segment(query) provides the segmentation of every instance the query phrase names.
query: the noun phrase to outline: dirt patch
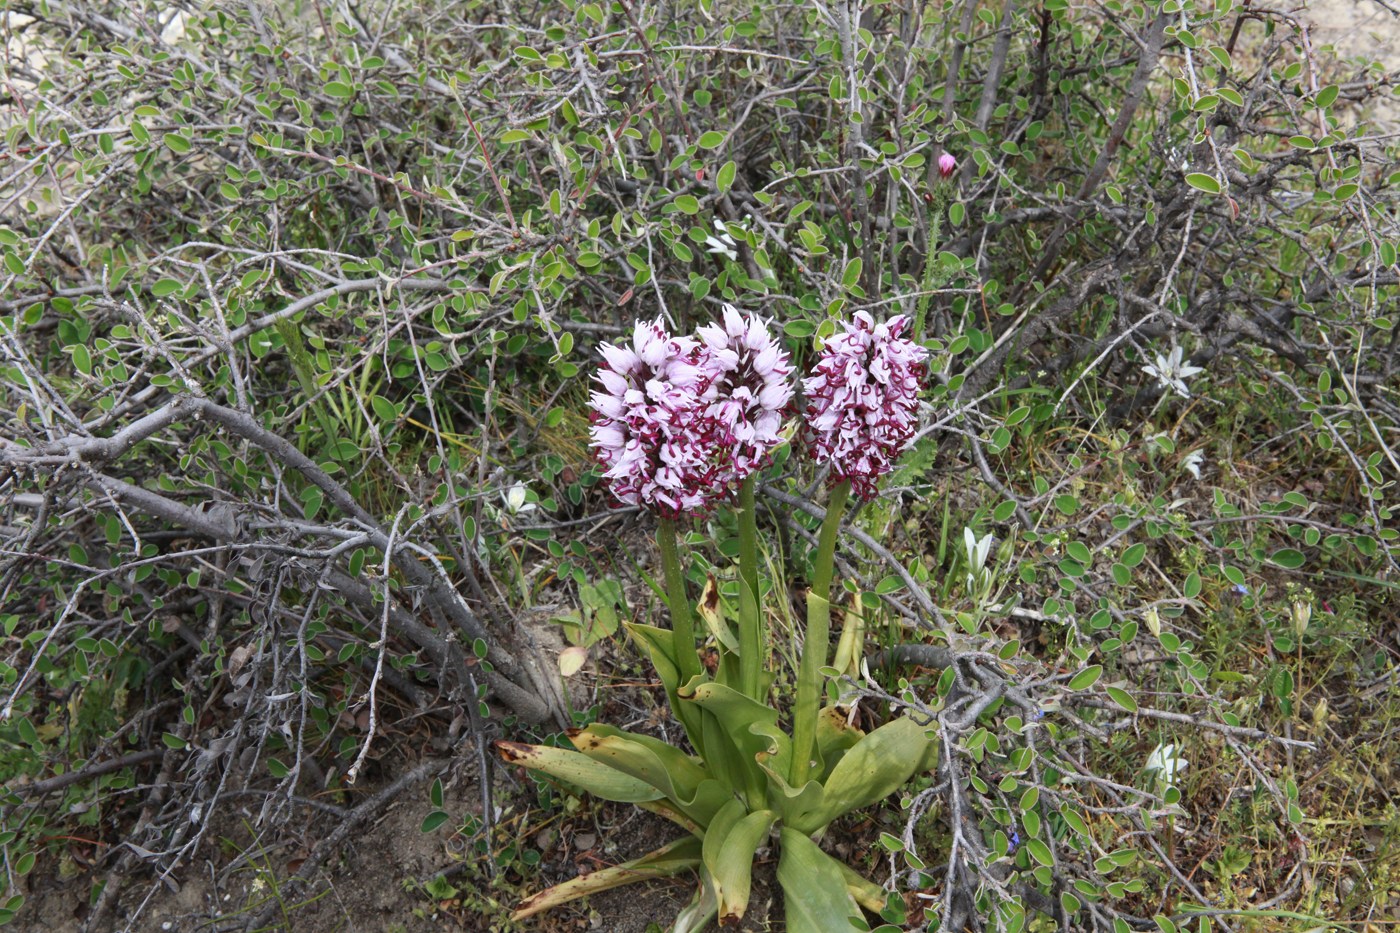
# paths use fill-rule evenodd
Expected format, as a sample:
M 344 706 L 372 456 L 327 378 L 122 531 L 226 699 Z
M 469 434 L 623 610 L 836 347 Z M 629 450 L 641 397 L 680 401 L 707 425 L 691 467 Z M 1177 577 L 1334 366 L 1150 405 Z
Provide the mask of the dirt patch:
M 1325 45 L 1331 45 L 1342 64 L 1337 77 L 1345 80 L 1356 80 L 1363 76 L 1357 72 L 1377 61 L 1388 74 L 1400 71 L 1400 17 L 1374 0 L 1313 0 L 1299 17 L 1301 21 L 1310 25 L 1309 36 L 1315 51 Z M 1371 110 L 1358 116 L 1365 120 L 1374 121 L 1377 131 L 1390 132 L 1400 131 L 1400 99 L 1393 94 L 1386 100 L 1382 100 Z

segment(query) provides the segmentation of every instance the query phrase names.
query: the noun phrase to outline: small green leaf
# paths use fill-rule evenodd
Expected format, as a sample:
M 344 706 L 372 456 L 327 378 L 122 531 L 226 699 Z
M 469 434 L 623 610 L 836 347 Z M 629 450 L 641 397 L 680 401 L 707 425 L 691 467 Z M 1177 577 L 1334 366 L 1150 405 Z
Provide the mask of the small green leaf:
M 151 291 L 152 295 L 158 298 L 166 297 L 183 289 L 184 283 L 176 279 L 170 278 L 164 278 L 159 280 L 151 286 Z
M 92 361 L 90 352 L 86 346 L 82 344 L 75 344 L 71 347 L 74 366 L 78 371 L 84 375 L 91 375 L 92 369 Z
M 391 402 L 382 396 L 376 394 L 371 396 L 370 401 L 372 409 L 377 417 L 386 422 L 391 422 L 396 420 L 398 416 L 398 408 Z
M 1188 599 L 1193 599 L 1201 593 L 1202 585 L 1202 581 L 1200 575 L 1193 571 L 1187 577 L 1183 585 L 1183 595 Z
M 171 132 L 164 135 L 163 140 L 165 145 L 174 152 L 178 154 L 183 154 L 189 152 L 192 147 L 190 141 L 182 135 L 178 133 Z
M 1086 689 L 1098 681 L 1103 671 L 1102 665 L 1092 665 L 1078 672 L 1069 682 L 1069 688 L 1076 691 Z
M 1130 713 L 1135 713 L 1138 709 L 1138 704 L 1132 696 L 1120 688 L 1109 686 L 1106 691 L 1111 699 L 1118 705 Z
M 1338 85 L 1333 84 L 1325 87 L 1319 91 L 1315 99 L 1316 106 L 1325 108 L 1329 106 L 1337 99 L 1340 89 Z
M 681 194 L 677 196 L 674 202 L 677 208 L 688 215 L 694 215 L 698 213 L 700 209 L 699 201 L 694 196 Z
M 423 833 L 432 833 L 450 819 L 449 814 L 440 810 L 436 810 L 428 814 L 424 819 L 419 830 Z
M 162 741 L 168 747 L 175 750 L 180 750 L 187 747 L 187 742 L 178 736 L 168 732 L 162 734 Z
M 354 89 L 351 85 L 337 81 L 330 81 L 324 85 L 323 90 L 326 95 L 331 97 L 344 99 L 349 98 L 354 95 Z
M 1277 565 L 1289 569 L 1296 569 L 1302 566 L 1306 559 L 1303 553 L 1295 549 L 1284 548 L 1274 552 L 1269 559 Z
M 710 131 L 703 134 L 698 141 L 698 145 L 702 148 L 707 149 L 714 149 L 721 145 L 725 138 L 725 134 L 717 131 Z
M 1038 839 L 1029 839 L 1026 843 L 1027 849 L 1035 860 L 1041 864 L 1047 866 L 1053 865 L 1054 860 L 1051 852 L 1047 845 L 1042 841 Z
M 852 288 L 858 284 L 861 274 L 863 266 L 863 260 L 859 257 L 851 259 L 846 265 L 842 275 L 842 285 L 846 288 Z
M 727 193 L 731 188 L 734 182 L 737 172 L 736 163 L 732 160 L 725 163 L 719 170 L 716 176 L 716 185 L 718 190 L 722 193 Z
M 1186 175 L 1186 180 L 1189 185 L 1200 190 L 1213 194 L 1219 194 L 1221 190 L 1220 184 L 1213 176 L 1202 173 L 1191 173 Z

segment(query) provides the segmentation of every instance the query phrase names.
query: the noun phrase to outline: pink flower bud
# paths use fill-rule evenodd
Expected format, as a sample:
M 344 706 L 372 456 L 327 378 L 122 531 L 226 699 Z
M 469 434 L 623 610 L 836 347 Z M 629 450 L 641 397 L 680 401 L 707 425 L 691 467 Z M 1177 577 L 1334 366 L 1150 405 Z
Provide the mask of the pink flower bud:
M 939 174 L 944 179 L 950 178 L 956 170 L 958 164 L 956 158 L 950 153 L 944 152 L 938 159 Z

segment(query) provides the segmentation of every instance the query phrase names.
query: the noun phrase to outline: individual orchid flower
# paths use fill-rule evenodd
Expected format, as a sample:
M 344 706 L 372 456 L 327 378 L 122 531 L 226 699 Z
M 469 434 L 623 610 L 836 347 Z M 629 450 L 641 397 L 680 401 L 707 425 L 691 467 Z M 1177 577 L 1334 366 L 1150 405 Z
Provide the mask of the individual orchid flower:
M 1198 481 L 1201 477 L 1201 467 L 1204 462 L 1204 455 L 1202 450 L 1196 449 L 1187 454 L 1182 463 L 1182 467 L 1193 476 Z
M 600 346 L 605 361 L 597 376 L 601 389 L 592 393 L 593 422 L 590 432 L 591 444 L 603 469 L 602 475 L 615 497 L 625 503 L 649 508 L 667 518 L 704 510 L 716 494 L 717 457 L 711 432 L 705 430 L 706 403 L 703 397 L 708 387 L 705 348 L 693 338 L 671 336 L 659 320 L 637 324 L 630 344 Z
M 528 501 L 528 491 L 523 484 L 516 484 L 503 491 L 502 496 L 506 511 L 512 515 L 516 515 L 532 511 L 538 508 L 536 504 Z
M 714 226 L 716 233 L 705 237 L 706 253 L 713 255 L 724 255 L 731 261 L 736 261 L 738 257 L 737 250 L 737 244 L 722 221 L 715 219 Z
M 945 152 L 938 157 L 938 168 L 940 176 L 944 179 L 951 178 L 956 171 L 958 164 L 957 160 L 951 153 Z
M 833 481 L 850 480 L 852 491 L 865 501 L 874 498 L 877 480 L 892 469 L 896 459 L 913 439 L 917 425 L 918 394 L 926 374 L 927 349 L 903 336 L 910 321 L 901 314 L 879 325 L 863 310 L 825 343 L 811 375 L 802 382 L 808 402 L 806 413 L 806 440 L 817 462 L 830 465 Z
M 1156 779 L 1164 786 L 1172 786 L 1183 771 L 1187 768 L 1188 762 L 1176 755 L 1177 747 L 1173 744 L 1163 745 L 1159 744 L 1149 756 L 1144 770 L 1155 775 Z
M 970 527 L 964 527 L 964 545 L 967 569 L 966 576 L 967 585 L 969 590 L 974 589 L 985 573 L 985 566 L 994 539 L 990 533 L 985 535 L 979 540 Z
M 1185 362 L 1183 348 L 1175 344 L 1168 355 L 1156 354 L 1154 362 L 1142 367 L 1143 371 L 1155 378 L 1161 388 L 1175 392 L 1183 398 L 1189 399 L 1191 394 L 1185 380 L 1206 370 Z
M 772 335 L 764 321 L 756 316 L 741 314 L 734 306 L 724 305 L 723 322 L 701 326 L 696 335 L 706 352 L 704 356 L 708 430 L 715 432 L 712 442 L 720 449 L 719 481 L 727 485 L 738 483 L 767 464 L 773 450 L 782 442 L 781 432 L 785 411 L 793 395 L 792 368 L 788 354 Z

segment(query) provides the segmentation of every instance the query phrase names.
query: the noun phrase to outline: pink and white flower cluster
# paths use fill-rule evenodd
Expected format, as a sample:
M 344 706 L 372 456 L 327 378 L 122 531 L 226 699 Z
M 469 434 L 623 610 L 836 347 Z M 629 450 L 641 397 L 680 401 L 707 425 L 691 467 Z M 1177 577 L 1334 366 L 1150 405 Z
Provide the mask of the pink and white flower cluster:
M 830 464 L 834 480 L 850 480 L 853 492 L 863 500 L 873 499 L 878 478 L 891 470 L 897 457 L 911 443 L 917 427 L 918 395 L 926 375 L 927 350 L 903 335 L 910 322 L 901 314 L 878 326 L 867 312 L 857 312 L 853 321 L 844 324 L 844 332 L 828 339 L 811 375 L 802 382 L 807 400 L 805 438 L 817 462 Z
M 624 503 L 643 506 L 669 518 L 703 511 L 731 494 L 747 477 L 766 466 L 781 440 L 784 418 L 793 396 L 791 359 L 762 320 L 725 305 L 722 322 L 701 326 L 694 337 L 671 336 L 660 320 L 637 323 L 630 345 L 602 345 L 604 361 L 591 402 L 594 411 L 591 441 L 613 495 Z M 804 387 L 808 396 L 805 437 L 818 462 L 831 464 L 834 481 L 850 479 L 853 490 L 865 500 L 874 497 L 876 482 L 912 438 L 927 351 L 902 336 L 909 322 L 901 316 L 879 326 L 863 311 L 826 345 Z
M 704 511 L 767 462 L 780 440 L 783 415 L 792 397 L 790 359 L 761 320 L 725 306 L 724 323 L 702 326 L 696 338 L 670 336 L 660 320 L 636 325 L 631 346 L 601 346 L 605 362 L 597 375 L 602 389 L 593 393 L 592 443 L 613 494 L 624 503 L 644 506 L 668 517 Z

